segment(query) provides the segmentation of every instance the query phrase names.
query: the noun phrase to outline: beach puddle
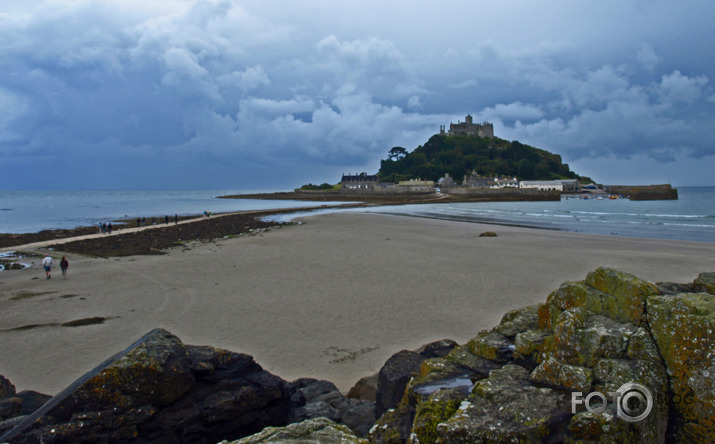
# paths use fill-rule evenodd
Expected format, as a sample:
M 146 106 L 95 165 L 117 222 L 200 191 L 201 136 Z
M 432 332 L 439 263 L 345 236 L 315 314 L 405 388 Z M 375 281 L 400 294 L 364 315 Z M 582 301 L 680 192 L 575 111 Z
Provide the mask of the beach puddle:
M 433 382 L 420 385 L 414 388 L 414 392 L 420 395 L 429 395 L 440 390 L 447 389 L 457 389 L 465 394 L 470 394 L 475 384 L 468 375 L 463 375 L 444 379 Z
M 8 252 L 0 253 L 0 271 L 7 270 L 21 270 L 29 268 L 32 265 L 22 262 L 17 261 L 26 257 L 25 256 L 14 251 L 10 251 Z

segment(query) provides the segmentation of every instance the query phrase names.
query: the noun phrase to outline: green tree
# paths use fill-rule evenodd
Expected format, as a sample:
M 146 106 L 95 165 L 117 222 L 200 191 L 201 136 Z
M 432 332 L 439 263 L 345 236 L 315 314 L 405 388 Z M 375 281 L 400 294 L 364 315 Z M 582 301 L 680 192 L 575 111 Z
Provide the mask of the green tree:
M 388 153 L 388 157 L 389 159 L 397 161 L 403 158 L 408 155 L 408 153 L 406 149 L 402 147 L 396 146 L 391 149 Z
M 518 177 L 523 180 L 531 180 L 535 179 L 535 167 L 533 163 L 527 159 L 524 158 L 519 161 L 518 166 Z

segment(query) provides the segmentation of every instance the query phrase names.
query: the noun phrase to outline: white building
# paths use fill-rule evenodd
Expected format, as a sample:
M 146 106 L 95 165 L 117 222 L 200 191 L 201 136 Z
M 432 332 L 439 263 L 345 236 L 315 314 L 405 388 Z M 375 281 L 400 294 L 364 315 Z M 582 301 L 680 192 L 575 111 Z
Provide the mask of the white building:
M 520 181 L 519 188 L 530 189 L 536 189 L 544 191 L 553 190 L 563 191 L 563 185 L 562 181 Z
M 545 190 L 557 190 L 561 192 L 575 192 L 579 191 L 580 185 L 577 179 L 570 179 L 566 180 L 538 181 L 519 181 L 519 188 Z

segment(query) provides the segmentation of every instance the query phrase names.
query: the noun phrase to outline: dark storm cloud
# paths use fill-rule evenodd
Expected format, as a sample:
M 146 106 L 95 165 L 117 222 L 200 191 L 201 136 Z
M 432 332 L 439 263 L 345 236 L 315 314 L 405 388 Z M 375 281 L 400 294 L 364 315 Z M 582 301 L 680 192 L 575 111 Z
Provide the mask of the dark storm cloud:
M 117 187 L 158 187 L 150 181 L 160 176 L 164 187 L 286 187 L 308 182 L 336 181 L 338 172 L 375 171 L 391 146 L 417 147 L 444 125 L 473 113 L 475 119 L 493 121 L 498 136 L 557 152 L 578 171 L 606 182 L 659 181 L 667 170 L 675 181 L 708 185 L 715 158 L 712 134 L 715 99 L 712 45 L 705 41 L 715 16 L 711 2 L 607 1 L 589 4 L 563 1 L 531 2 L 410 2 L 340 2 L 314 1 L 276 5 L 261 2 L 220 0 L 128 1 L 79 0 L 8 2 L 0 7 L 0 186 L 14 189 L 46 177 L 72 182 L 71 187 L 95 187 L 102 173 L 67 174 L 71 171 L 100 171 L 119 167 L 122 173 L 111 176 Z M 631 166 L 629 178 L 615 177 L 605 161 Z

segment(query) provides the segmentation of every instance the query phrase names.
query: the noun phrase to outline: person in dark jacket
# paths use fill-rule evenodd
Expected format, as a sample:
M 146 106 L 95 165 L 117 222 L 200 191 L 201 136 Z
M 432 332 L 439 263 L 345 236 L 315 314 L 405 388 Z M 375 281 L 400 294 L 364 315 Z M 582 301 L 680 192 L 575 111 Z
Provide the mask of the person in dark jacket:
M 67 268 L 68 270 L 69 265 L 68 261 L 65 256 L 63 256 L 60 263 L 60 267 L 62 272 L 63 278 L 63 279 L 66 278 Z

